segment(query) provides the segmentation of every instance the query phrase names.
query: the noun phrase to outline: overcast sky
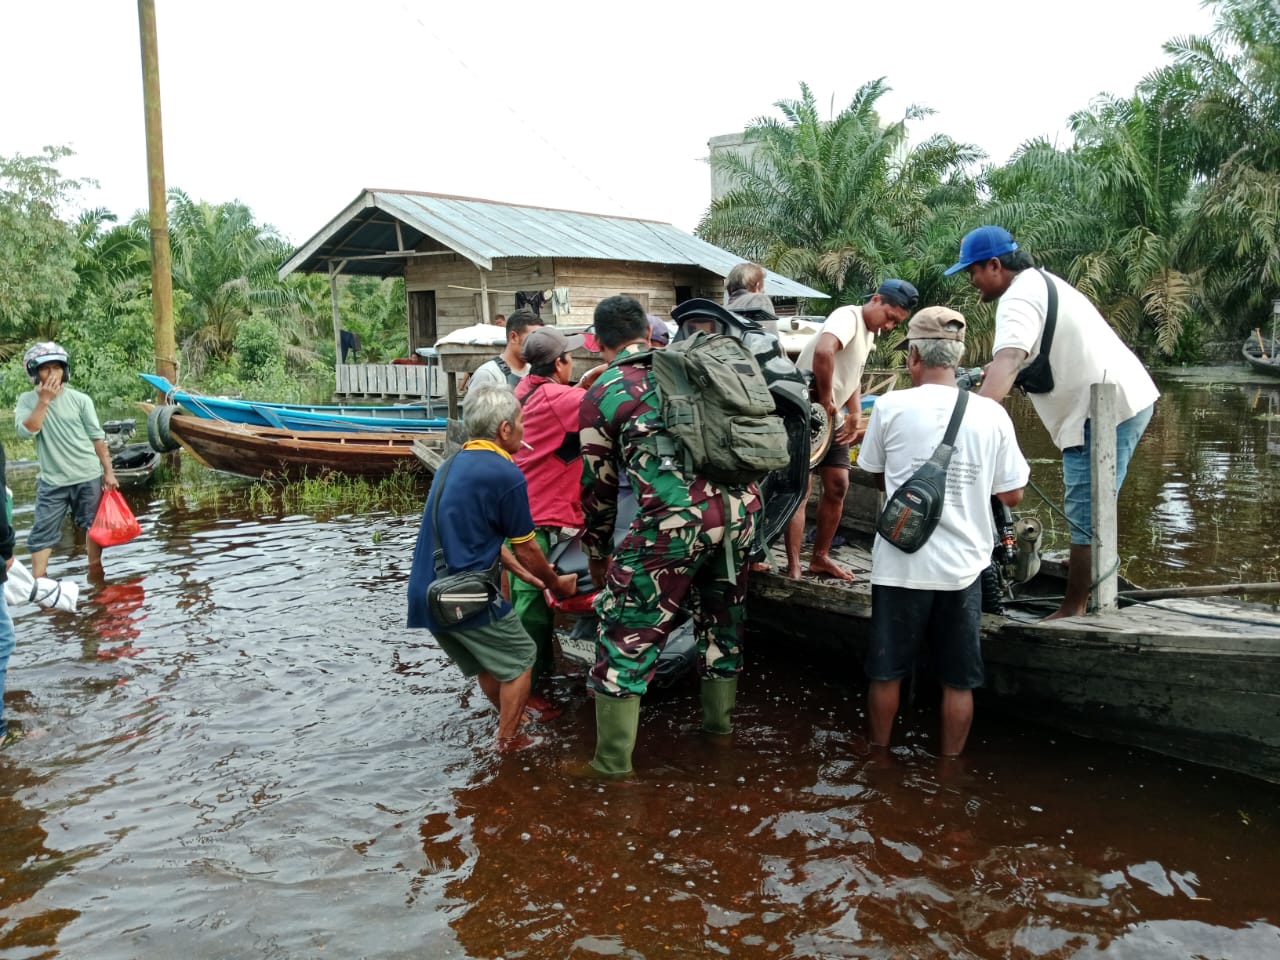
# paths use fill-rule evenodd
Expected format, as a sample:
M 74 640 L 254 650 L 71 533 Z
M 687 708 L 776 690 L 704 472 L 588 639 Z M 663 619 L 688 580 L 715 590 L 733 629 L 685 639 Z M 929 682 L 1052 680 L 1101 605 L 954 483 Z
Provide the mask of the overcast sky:
M 692 230 L 709 202 L 708 138 L 740 129 L 808 82 L 823 105 L 844 106 L 861 83 L 884 75 L 893 90 L 882 102 L 886 118 L 896 119 L 910 102 L 931 107 L 937 115 L 911 128 L 915 140 L 939 131 L 979 146 L 997 163 L 1035 135 L 1067 141 L 1066 118 L 1102 91 L 1127 95 L 1142 76 L 1167 61 L 1160 45 L 1172 36 L 1208 32 L 1213 18 L 1196 0 L 1039 0 L 981 5 L 925 0 L 892 3 L 826 2 L 736 3 L 654 0 L 645 4 L 335 0 L 157 0 L 167 183 L 202 201 L 240 200 L 300 245 L 367 187 L 418 190 L 661 220 Z M 0 155 L 35 152 L 45 144 L 67 144 L 77 152 L 63 172 L 100 181 L 80 206 L 105 206 L 124 218 L 147 203 L 137 8 L 132 0 L 0 0 Z

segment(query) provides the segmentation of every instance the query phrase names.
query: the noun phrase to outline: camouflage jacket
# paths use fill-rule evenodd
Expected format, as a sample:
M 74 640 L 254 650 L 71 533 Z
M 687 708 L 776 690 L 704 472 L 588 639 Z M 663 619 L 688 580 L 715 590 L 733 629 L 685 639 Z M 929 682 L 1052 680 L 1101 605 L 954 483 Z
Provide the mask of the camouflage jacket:
M 761 510 L 761 499 L 755 483 L 743 488 L 723 488 L 700 477 L 686 475 L 677 462 L 674 470 L 659 470 L 660 459 L 652 449 L 652 436 L 664 428 L 657 391 L 647 364 L 618 364 L 616 360 L 585 394 L 580 410 L 580 434 L 582 458 L 582 502 L 585 518 L 584 547 L 590 558 L 603 558 L 612 554 L 620 471 L 624 469 L 637 501 L 637 523 L 664 526 L 700 523 L 705 502 L 728 495 L 731 515 L 741 517 Z M 620 358 L 648 348 L 638 345 L 625 348 Z

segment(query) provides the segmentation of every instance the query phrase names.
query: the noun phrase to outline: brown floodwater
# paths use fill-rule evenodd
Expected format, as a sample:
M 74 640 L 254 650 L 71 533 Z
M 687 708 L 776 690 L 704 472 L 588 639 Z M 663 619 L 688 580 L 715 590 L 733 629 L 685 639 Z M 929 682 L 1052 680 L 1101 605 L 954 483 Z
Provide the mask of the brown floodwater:
M 634 782 L 584 783 L 560 772 L 561 760 L 589 754 L 593 712 L 569 663 L 555 684 L 569 708 L 523 753 L 494 756 L 492 711 L 426 636 L 403 630 L 404 591 L 417 516 L 249 516 L 243 508 L 183 509 L 155 492 L 131 497 L 145 534 L 106 553 L 108 581 L 88 591 L 77 614 L 19 609 L 5 704 L 25 739 L 0 753 L 0 956 L 7 958 L 264 957 L 685 957 L 1280 958 L 1280 788 L 980 713 L 963 767 L 941 769 L 931 753 L 936 717 L 922 705 L 908 708 L 891 760 L 867 761 L 859 664 L 810 661 L 793 638 L 753 638 L 732 745 L 711 744 L 698 733 L 696 684 L 682 686 L 644 706 Z M 1276 579 L 1274 430 L 1280 387 L 1208 379 L 1161 383 L 1167 392 L 1123 495 L 1122 548 L 1130 576 L 1145 583 Z M 1035 471 L 1052 494 L 1056 468 L 1019 416 Z M 84 552 L 67 547 L 54 555 L 54 571 L 85 580 Z M 30 521 L 30 485 L 17 484 L 17 527 Z

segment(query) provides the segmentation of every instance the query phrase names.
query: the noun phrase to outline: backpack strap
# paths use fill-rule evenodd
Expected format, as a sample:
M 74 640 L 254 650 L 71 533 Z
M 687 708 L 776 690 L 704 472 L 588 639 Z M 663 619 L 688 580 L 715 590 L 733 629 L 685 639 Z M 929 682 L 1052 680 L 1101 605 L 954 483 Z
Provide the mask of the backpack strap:
M 520 382 L 521 378 L 519 375 L 515 374 L 510 366 L 505 360 L 501 354 L 492 359 L 506 379 L 507 385 L 513 388 Z
M 1041 339 L 1041 347 L 1039 355 L 1045 357 L 1045 362 L 1049 362 L 1049 356 L 1055 334 L 1058 309 L 1058 297 L 1056 286 L 1047 272 L 1042 268 L 1036 267 L 1037 271 L 1041 274 L 1047 285 L 1048 299 L 1046 317 Z
M 447 574 L 448 568 L 442 543 L 438 533 L 438 517 L 439 503 L 443 493 L 443 484 L 457 454 L 455 453 L 444 461 L 436 472 L 432 482 L 435 498 L 433 502 L 431 521 L 432 536 L 434 545 L 433 558 L 434 571 L 437 577 Z

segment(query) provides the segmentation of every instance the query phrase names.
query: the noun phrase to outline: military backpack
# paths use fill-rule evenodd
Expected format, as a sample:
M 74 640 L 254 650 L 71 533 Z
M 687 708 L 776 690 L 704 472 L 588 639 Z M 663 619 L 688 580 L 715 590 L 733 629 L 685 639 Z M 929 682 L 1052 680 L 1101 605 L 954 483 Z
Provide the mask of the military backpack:
M 674 341 L 666 348 L 629 356 L 621 362 L 650 364 L 660 403 L 660 412 L 666 431 L 657 435 L 658 452 L 666 469 L 675 469 L 677 457 L 684 472 L 728 486 L 744 486 L 788 465 L 791 459 L 787 431 L 757 360 L 743 342 L 727 335 L 698 332 L 687 339 Z

